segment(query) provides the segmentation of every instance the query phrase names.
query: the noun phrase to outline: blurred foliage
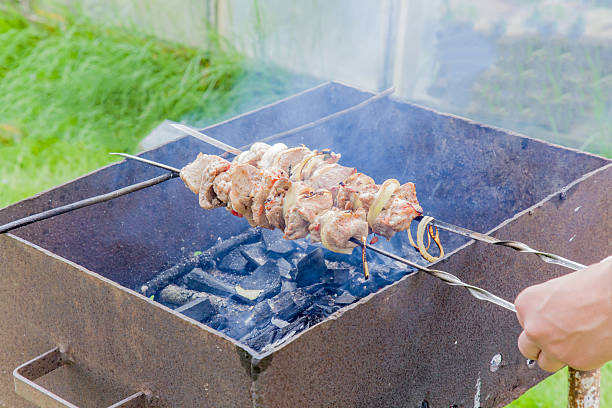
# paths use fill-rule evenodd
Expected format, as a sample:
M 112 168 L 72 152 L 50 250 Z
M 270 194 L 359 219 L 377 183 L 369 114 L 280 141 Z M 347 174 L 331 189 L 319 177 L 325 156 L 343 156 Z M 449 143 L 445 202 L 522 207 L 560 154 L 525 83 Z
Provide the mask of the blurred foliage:
M 497 45 L 498 58 L 494 66 L 483 73 L 477 80 L 473 89 L 473 99 L 465 114 L 490 123 L 494 123 L 564 145 L 612 157 L 612 45 L 605 43 L 582 42 L 569 39 L 540 38 L 535 37 L 500 41 Z
M 244 58 L 211 30 L 207 50 L 198 50 L 167 42 L 128 29 L 94 24 L 86 18 L 65 12 L 60 13 L 19 8 L 18 4 L 4 3 L 0 9 L 0 207 L 93 170 L 116 159 L 106 153 L 113 151 L 134 152 L 139 141 L 164 119 L 179 120 L 187 116 L 201 123 L 210 123 L 246 107 L 237 103 L 245 98 L 261 104 L 287 94 L 288 90 L 280 72 L 248 70 Z

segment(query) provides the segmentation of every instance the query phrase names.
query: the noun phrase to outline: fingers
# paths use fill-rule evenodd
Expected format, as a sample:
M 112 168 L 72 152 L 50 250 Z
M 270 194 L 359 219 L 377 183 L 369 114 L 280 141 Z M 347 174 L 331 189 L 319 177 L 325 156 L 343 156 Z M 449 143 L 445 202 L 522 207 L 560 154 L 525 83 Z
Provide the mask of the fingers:
M 542 369 L 549 372 L 555 372 L 564 367 L 566 364 L 557 359 L 553 356 L 545 352 L 540 352 L 539 356 L 537 360 L 540 367 Z
M 533 360 L 538 360 L 539 355 L 541 351 L 540 347 L 536 344 L 526 335 L 525 331 L 522 331 L 518 339 L 518 347 L 521 353 L 527 358 Z
M 540 347 L 529 338 L 524 331 L 520 335 L 518 341 L 518 347 L 521 353 L 527 358 L 531 360 L 537 360 L 539 366 L 542 369 L 549 372 L 553 372 L 557 371 L 565 366 L 565 364 L 550 354 L 541 350 Z

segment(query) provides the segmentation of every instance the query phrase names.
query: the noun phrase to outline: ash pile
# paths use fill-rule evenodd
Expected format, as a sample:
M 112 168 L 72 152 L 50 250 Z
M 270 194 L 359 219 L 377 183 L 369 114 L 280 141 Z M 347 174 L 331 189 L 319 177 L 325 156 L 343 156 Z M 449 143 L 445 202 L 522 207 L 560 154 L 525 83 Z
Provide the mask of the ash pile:
M 413 270 L 404 265 L 368 251 L 369 279 L 365 280 L 360 248 L 356 248 L 351 255 L 339 254 L 310 243 L 307 239 L 285 240 L 279 230 L 251 228 L 244 232 L 225 240 L 220 240 L 210 248 L 162 272 L 138 289 L 145 295 L 239 341 L 260 352 L 265 352 L 344 307 L 396 281 Z M 378 245 L 401 252 L 416 262 L 424 262 L 401 234 L 397 234 L 391 241 L 380 240 Z

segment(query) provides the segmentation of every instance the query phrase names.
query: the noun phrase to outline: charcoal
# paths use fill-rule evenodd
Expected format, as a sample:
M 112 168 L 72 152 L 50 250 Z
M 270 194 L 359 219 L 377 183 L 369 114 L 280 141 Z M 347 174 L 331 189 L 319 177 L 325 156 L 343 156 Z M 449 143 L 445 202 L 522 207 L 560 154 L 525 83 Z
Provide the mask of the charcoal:
M 223 281 L 208 271 L 205 271 L 200 268 L 195 268 L 183 278 L 189 288 L 209 293 L 214 295 L 227 296 L 234 294 L 235 290 L 233 286 Z
M 275 338 L 277 334 L 277 327 L 273 325 L 270 325 L 260 330 L 256 330 L 248 334 L 240 340 L 256 350 L 261 350 L 273 343 Z
M 198 266 L 206 269 L 215 267 L 214 261 L 209 253 L 204 253 L 194 257 L 192 257 L 177 264 L 161 272 L 153 278 L 138 288 L 141 293 L 148 297 L 149 297 L 172 282 L 180 278 Z
M 331 296 L 324 296 L 326 297 L 321 297 L 306 311 L 307 315 L 320 317 L 321 321 L 322 320 L 339 309 L 339 305 L 338 307 Z
M 204 297 L 209 296 L 205 293 L 196 291 L 188 289 L 172 284 L 164 288 L 160 293 L 159 297 L 162 302 L 174 305 L 180 306 L 185 304 L 193 300 Z
M 210 328 L 221 331 L 225 328 L 226 328 L 228 324 L 227 319 L 224 315 L 220 314 L 218 314 L 214 316 L 204 324 L 208 325 Z
M 403 273 L 396 278 L 392 278 L 391 272 L 391 268 L 387 266 L 382 265 L 378 264 L 372 264 L 370 268 L 371 279 L 373 279 L 382 287 L 387 285 L 398 279 L 403 275 Z
M 281 280 L 277 263 L 273 260 L 270 260 L 255 270 L 252 274 L 241 281 L 236 287 L 237 293 L 241 300 L 258 302 L 273 296 L 279 293 L 281 288 Z
M 306 255 L 305 253 L 301 252 L 294 252 L 289 255 L 286 259 L 293 267 L 297 268 L 299 261 L 303 259 Z
M 255 322 L 251 318 L 251 313 L 248 311 L 242 313 L 233 315 L 227 317 L 227 326 L 223 330 L 224 333 L 231 337 L 236 339 L 240 339 L 249 334 L 255 327 Z
M 184 315 L 201 322 L 206 322 L 210 319 L 217 314 L 217 310 L 208 298 L 199 298 L 180 307 L 175 311 L 185 314 Z
M 284 328 L 290 324 L 289 322 L 279 319 L 273 317 L 271 320 L 271 323 L 275 326 L 282 329 L 283 328 Z
M 342 305 L 346 305 L 354 303 L 357 299 L 357 298 L 347 291 L 343 291 L 340 295 L 335 298 L 334 301 L 337 304 Z
M 321 248 L 318 248 L 309 253 L 297 263 L 296 280 L 298 287 L 302 287 L 312 285 L 322 280 L 323 275 L 327 274 L 327 267 L 325 263 L 325 259 Z
M 290 240 L 283 239 L 283 235 L 280 230 L 272 230 L 262 229 L 262 235 L 263 241 L 267 250 L 268 251 L 277 254 L 282 255 L 287 254 L 295 249 L 294 245 Z
M 257 243 L 246 245 L 241 246 L 241 253 L 254 267 L 258 267 L 263 265 L 267 262 L 268 258 L 265 251 L 265 247 L 263 243 L 257 241 Z
M 296 270 L 287 260 L 283 258 L 278 258 L 277 263 L 279 270 L 280 276 L 285 279 L 294 279 Z
M 235 248 L 225 256 L 219 264 L 218 267 L 223 271 L 234 274 L 246 274 L 250 271 L 247 268 L 248 262 L 246 258 L 241 254 L 241 248 Z
M 214 258 L 221 259 L 233 249 L 239 246 L 259 241 L 261 238 L 261 232 L 259 228 L 250 228 L 244 232 L 237 235 L 221 241 L 214 245 L 203 253 L 202 255 L 207 254 Z
M 250 314 L 247 320 L 253 323 L 254 327 L 261 328 L 268 325 L 270 321 L 272 314 L 271 308 L 267 302 L 261 302 L 256 305 L 250 310 Z
M 348 284 L 347 290 L 354 296 L 361 298 L 366 296 L 378 290 L 383 286 L 377 279 L 371 278 L 366 280 L 362 275 L 358 277 L 352 277 Z
M 324 282 L 334 286 L 342 286 L 346 284 L 349 280 L 351 275 L 355 273 L 356 267 L 345 262 L 331 261 L 326 260 L 326 265 L 328 269 L 328 273 L 324 276 L 323 280 Z
M 297 289 L 293 292 L 283 292 L 279 295 L 267 301 L 275 318 L 285 321 L 291 321 L 293 320 L 312 303 L 306 292 L 301 289 Z
M 289 291 L 290 292 L 294 291 L 297 287 L 297 285 L 295 281 L 289 280 L 282 280 L 281 288 L 281 292 L 285 292 Z
M 323 254 L 325 258 L 330 261 L 347 262 L 351 264 L 360 265 L 362 261 L 361 258 L 361 250 L 358 248 L 353 250 L 350 254 L 337 253 L 323 248 Z
M 307 250 L 305 249 L 310 245 L 309 243 L 306 239 L 302 238 L 302 239 L 293 240 L 293 243 L 298 247 L 303 250 Z

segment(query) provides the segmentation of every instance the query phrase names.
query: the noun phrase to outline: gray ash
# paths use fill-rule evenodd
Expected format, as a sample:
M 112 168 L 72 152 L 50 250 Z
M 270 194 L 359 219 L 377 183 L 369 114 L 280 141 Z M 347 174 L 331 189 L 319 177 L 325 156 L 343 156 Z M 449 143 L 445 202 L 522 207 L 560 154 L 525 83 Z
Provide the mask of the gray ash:
M 359 248 L 355 249 L 351 255 L 337 254 L 310 243 L 305 239 L 293 241 L 283 240 L 281 232 L 252 228 L 241 234 L 219 242 L 207 250 L 160 273 L 140 288 L 141 292 L 165 305 L 228 335 L 258 351 L 265 351 L 285 341 L 295 334 L 319 322 L 341 308 L 351 304 L 399 279 L 411 270 L 401 264 L 371 252 L 368 255 L 371 279 L 364 279 Z M 390 242 L 378 243 L 417 262 L 423 262 L 418 255 L 398 233 Z

